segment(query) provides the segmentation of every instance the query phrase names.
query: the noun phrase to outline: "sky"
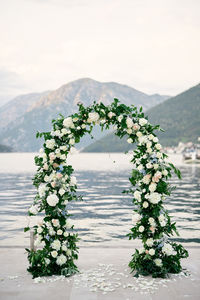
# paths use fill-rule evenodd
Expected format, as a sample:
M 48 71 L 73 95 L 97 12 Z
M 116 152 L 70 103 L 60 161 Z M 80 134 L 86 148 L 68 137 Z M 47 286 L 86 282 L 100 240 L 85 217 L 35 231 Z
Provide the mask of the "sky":
M 9 99 L 20 94 L 57 89 L 62 85 L 79 78 L 88 77 L 100 81 L 113 81 L 128 85 L 148 94 L 159 93 L 169 95 L 175 95 L 199 83 L 200 75 L 200 0 L 194 0 L 5 0 L 0 0 L 0 103 L 2 104 Z

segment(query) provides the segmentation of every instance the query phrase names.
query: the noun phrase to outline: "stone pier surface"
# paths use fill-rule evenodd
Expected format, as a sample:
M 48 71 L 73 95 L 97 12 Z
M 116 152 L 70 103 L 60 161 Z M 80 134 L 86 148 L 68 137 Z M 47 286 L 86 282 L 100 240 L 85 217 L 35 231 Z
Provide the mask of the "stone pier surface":
M 81 247 L 77 264 L 81 272 L 77 275 L 67 278 L 60 276 L 38 278 L 33 280 L 31 275 L 26 270 L 28 265 L 27 256 L 23 248 L 8 248 L 0 247 L 0 300 L 14 299 L 18 300 L 38 300 L 42 299 L 51 300 L 123 300 L 141 299 L 144 300 L 187 299 L 195 300 L 200 299 L 200 247 L 187 247 L 190 255 L 188 259 L 182 261 L 182 265 L 186 268 L 190 275 L 186 276 L 183 272 L 181 275 L 171 275 L 169 279 L 165 280 L 161 279 L 153 279 L 150 277 L 142 277 L 137 279 L 132 276 L 127 265 L 130 260 L 134 249 L 126 248 L 113 248 Z

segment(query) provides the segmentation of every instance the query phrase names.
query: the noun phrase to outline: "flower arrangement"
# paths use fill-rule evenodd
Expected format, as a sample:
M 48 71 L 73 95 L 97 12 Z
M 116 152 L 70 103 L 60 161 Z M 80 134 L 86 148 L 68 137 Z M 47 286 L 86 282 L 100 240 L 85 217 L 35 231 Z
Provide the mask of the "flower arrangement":
M 180 177 L 180 171 L 175 168 L 173 164 L 167 162 L 167 155 L 161 152 L 162 148 L 154 131 L 160 129 L 159 125 L 153 126 L 144 115 L 142 108 L 138 110 L 133 104 L 130 108 L 115 99 L 110 106 L 94 102 L 90 107 L 84 107 L 80 102 L 78 112 L 66 118 L 62 115 L 57 119 L 52 121 L 53 128 L 51 132 L 37 133 L 37 137 L 44 137 L 45 142 L 38 156 L 35 157 L 35 164 L 39 167 L 32 182 L 38 190 L 33 203 L 29 210 L 30 217 L 44 211 L 45 215 L 42 223 L 34 226 L 34 233 L 36 237 L 35 245 L 40 248 L 36 250 L 27 249 L 29 264 L 28 271 L 35 277 L 55 274 L 69 276 L 79 271 L 74 262 L 78 257 L 78 249 L 77 245 L 78 235 L 73 232 L 73 225 L 69 222 L 70 216 L 67 209 L 68 202 L 80 199 L 76 194 L 77 181 L 73 173 L 73 167 L 67 164 L 67 155 L 74 150 L 74 144 L 79 142 L 81 138 L 87 133 L 91 134 L 93 127 L 97 124 L 101 125 L 102 130 L 114 125 L 115 133 L 120 138 L 127 136 L 127 143 L 137 143 L 137 148 L 133 153 L 133 157 L 131 161 L 135 166 L 129 179 L 133 187 L 124 192 L 133 195 L 134 208 L 133 213 L 133 227 L 128 235 L 129 239 L 140 238 L 143 244 L 143 249 L 136 249 L 129 264 L 132 271 L 136 271 L 136 275 L 140 274 L 145 275 L 152 274 L 153 277 L 164 277 L 169 273 L 177 273 L 182 270 L 180 259 L 188 256 L 187 252 L 181 245 L 168 241 L 167 237 L 177 232 L 175 224 L 171 220 L 163 204 L 166 196 L 170 195 L 172 188 L 166 180 L 172 176 L 172 170 Z M 26 226 L 25 231 L 31 229 Z

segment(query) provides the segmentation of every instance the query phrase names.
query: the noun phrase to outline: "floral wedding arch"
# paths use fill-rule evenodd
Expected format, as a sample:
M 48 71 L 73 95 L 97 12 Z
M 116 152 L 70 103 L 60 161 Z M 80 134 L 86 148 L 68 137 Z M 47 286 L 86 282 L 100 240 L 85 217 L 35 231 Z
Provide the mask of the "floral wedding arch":
M 166 196 L 170 195 L 172 188 L 167 181 L 173 171 L 180 178 L 180 171 L 175 168 L 173 164 L 167 162 L 167 155 L 161 152 L 162 147 L 159 143 L 154 131 L 160 129 L 159 125 L 153 126 L 144 115 L 141 107 L 139 111 L 134 105 L 130 107 L 120 103 L 116 98 L 110 106 L 95 103 L 88 107 L 78 104 L 79 112 L 65 118 L 61 114 L 59 119 L 52 121 L 53 127 L 52 132 L 37 133 L 37 137 L 44 137 L 45 141 L 39 155 L 35 157 L 35 164 L 39 167 L 32 182 L 38 190 L 33 204 L 29 210 L 29 215 L 35 215 L 41 212 L 45 213 L 42 223 L 34 226 L 35 242 L 39 249 L 27 249 L 29 264 L 28 271 L 35 277 L 57 274 L 69 276 L 79 271 L 74 262 L 78 257 L 78 234 L 73 232 L 73 226 L 69 221 L 69 215 L 67 209 L 68 202 L 79 199 L 76 193 L 77 183 L 72 166 L 67 164 L 67 157 L 74 144 L 79 142 L 86 133 L 91 133 L 94 125 L 99 124 L 102 129 L 107 129 L 114 124 L 115 134 L 121 138 L 126 136 L 128 144 L 136 143 L 137 147 L 133 152 L 132 162 L 134 168 L 129 179 L 133 187 L 124 192 L 132 194 L 134 207 L 133 212 L 133 226 L 128 234 L 129 239 L 139 238 L 142 242 L 144 248 L 136 249 L 129 264 L 131 271 L 136 271 L 136 275 L 151 275 L 155 277 L 164 277 L 169 273 L 179 273 L 182 269 L 180 262 L 181 258 L 185 258 L 189 255 L 182 245 L 167 240 L 167 237 L 177 233 L 175 223 L 172 223 L 167 211 L 164 207 L 164 203 Z M 26 226 L 25 231 L 31 229 Z

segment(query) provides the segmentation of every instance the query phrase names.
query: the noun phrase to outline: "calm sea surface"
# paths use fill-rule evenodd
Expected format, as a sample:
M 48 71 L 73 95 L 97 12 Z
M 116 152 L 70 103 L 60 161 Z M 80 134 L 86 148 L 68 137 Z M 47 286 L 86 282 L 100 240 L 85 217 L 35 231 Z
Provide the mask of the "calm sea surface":
M 78 202 L 70 203 L 69 208 L 69 212 L 73 214 L 72 220 L 81 239 L 80 244 L 84 246 L 93 245 L 102 245 L 130 246 L 133 241 L 128 241 L 126 235 L 129 231 L 131 227 L 132 201 L 130 197 L 121 193 L 122 191 L 130 186 L 128 179 L 131 169 L 130 156 L 122 154 L 88 154 L 75 154 L 69 158 L 69 163 L 73 164 L 78 181 L 78 193 L 83 195 L 84 201 Z M 27 217 L 27 211 L 32 202 L 36 192 L 34 186 L 32 186 L 32 178 L 36 170 L 33 161 L 35 153 L 12 153 L 8 154 L 0 154 L 0 246 L 20 246 L 29 245 L 29 234 L 24 234 L 23 229 L 28 223 L 33 224 L 37 223 L 41 217 Z M 181 156 L 173 155 L 172 160 L 181 170 L 183 178 L 180 182 L 176 177 L 172 179 L 173 184 L 178 187 L 166 201 L 166 206 L 177 225 L 180 235 L 178 240 L 189 245 L 199 245 L 200 239 L 200 165 L 187 165 L 181 162 Z

